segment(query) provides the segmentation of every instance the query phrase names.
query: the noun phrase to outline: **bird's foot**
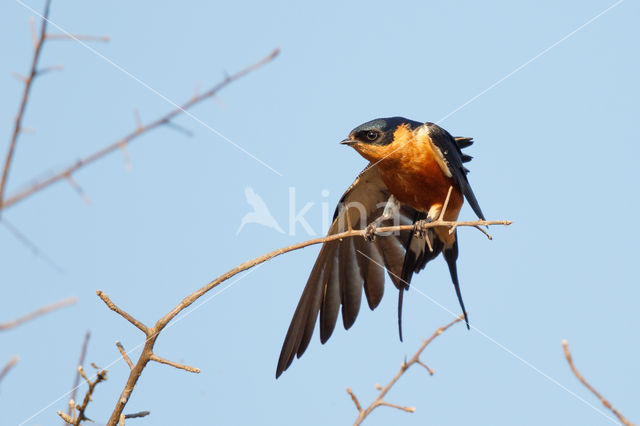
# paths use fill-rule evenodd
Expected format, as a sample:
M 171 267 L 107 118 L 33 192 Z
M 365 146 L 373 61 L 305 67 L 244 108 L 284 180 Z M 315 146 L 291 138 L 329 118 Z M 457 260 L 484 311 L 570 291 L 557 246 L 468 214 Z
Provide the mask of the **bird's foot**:
M 377 224 L 375 220 L 374 222 L 370 223 L 365 229 L 364 236 L 365 240 L 369 242 L 373 242 L 375 240 L 376 234 Z
M 427 233 L 427 229 L 431 228 L 426 225 L 432 221 L 428 219 L 425 220 L 420 220 L 414 223 L 413 229 L 414 233 L 415 236 L 419 238 L 425 238 Z

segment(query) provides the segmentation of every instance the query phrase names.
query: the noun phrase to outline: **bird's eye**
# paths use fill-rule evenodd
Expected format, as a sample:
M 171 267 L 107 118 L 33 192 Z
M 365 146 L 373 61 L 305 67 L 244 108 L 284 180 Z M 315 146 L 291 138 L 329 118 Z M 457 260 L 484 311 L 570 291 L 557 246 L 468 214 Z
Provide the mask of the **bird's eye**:
M 368 131 L 366 135 L 367 139 L 371 141 L 373 141 L 377 139 L 378 137 L 378 132 L 374 131 Z

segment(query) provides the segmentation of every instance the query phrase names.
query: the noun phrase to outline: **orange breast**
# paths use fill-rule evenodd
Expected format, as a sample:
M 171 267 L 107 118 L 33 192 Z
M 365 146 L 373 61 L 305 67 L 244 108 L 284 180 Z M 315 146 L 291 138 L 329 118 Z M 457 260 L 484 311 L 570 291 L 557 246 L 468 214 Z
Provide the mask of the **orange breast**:
M 363 156 L 373 162 L 377 162 L 383 180 L 393 195 L 400 201 L 420 211 L 427 213 L 433 208 L 441 208 L 446 198 L 449 188 L 453 188 L 445 216 L 445 220 L 456 220 L 463 202 L 463 197 L 452 178 L 448 177 L 442 167 L 446 166 L 435 150 L 427 133 L 419 133 L 415 135 L 408 127 L 401 126 L 394 132 L 394 142 L 385 146 L 356 148 Z

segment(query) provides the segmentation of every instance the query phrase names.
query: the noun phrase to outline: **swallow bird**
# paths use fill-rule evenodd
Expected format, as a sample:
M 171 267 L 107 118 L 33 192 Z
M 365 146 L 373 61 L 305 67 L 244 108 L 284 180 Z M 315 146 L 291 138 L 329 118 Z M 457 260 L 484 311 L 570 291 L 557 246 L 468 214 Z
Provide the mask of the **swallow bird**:
M 385 268 L 391 281 L 399 291 L 398 314 L 399 334 L 402 341 L 401 317 L 403 292 L 408 289 L 413 274 L 422 270 L 428 262 L 442 253 L 448 266 L 457 297 L 468 328 L 469 324 L 460 290 L 456 265 L 458 254 L 457 232 L 450 233 L 447 227 L 421 228 L 420 225 L 439 217 L 450 188 L 450 197 L 444 215 L 444 220 L 456 221 L 465 198 L 479 219 L 485 219 L 467 178 L 468 169 L 463 166 L 472 158 L 461 151 L 473 143 L 471 138 L 453 137 L 444 129 L 431 122 L 423 123 L 400 117 L 392 117 L 373 120 L 356 127 L 342 143 L 351 147 L 370 162 L 343 195 L 335 211 L 329 235 L 344 232 L 351 229 L 365 230 L 366 238 L 353 237 L 324 243 L 308 279 L 286 335 L 277 365 L 276 378 L 289 367 L 295 356 L 300 357 L 308 346 L 319 314 L 320 341 L 324 344 L 330 337 L 335 327 L 340 306 L 344 328 L 349 329 L 354 323 L 360 308 L 363 290 L 370 310 L 376 309 L 383 295 Z M 375 237 L 376 226 L 412 225 L 415 229 Z

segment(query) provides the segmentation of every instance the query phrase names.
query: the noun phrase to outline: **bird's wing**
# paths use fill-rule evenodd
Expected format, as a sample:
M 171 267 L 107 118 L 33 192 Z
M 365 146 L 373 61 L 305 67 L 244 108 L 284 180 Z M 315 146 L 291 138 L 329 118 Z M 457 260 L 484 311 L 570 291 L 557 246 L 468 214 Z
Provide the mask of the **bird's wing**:
M 320 339 L 323 344 L 329 339 L 335 327 L 339 310 L 341 306 L 343 324 L 346 330 L 352 326 L 359 312 L 363 290 L 370 309 L 376 308 L 384 294 L 384 267 L 397 288 L 407 288 L 413 271 L 423 268 L 427 261 L 436 256 L 425 255 L 426 240 L 412 238 L 412 231 L 402 231 L 393 235 L 379 236 L 371 243 L 360 236 L 324 243 L 312 270 L 288 329 L 278 363 L 276 377 L 289 367 L 295 356 L 301 357 L 309 344 L 319 313 L 320 317 Z M 343 195 L 337 208 L 328 234 L 332 235 L 352 229 L 363 230 L 370 223 L 381 216 L 390 194 L 380 175 L 377 166 L 366 168 Z M 391 219 L 384 220 L 379 226 L 405 225 L 413 224 L 416 219 L 421 217 L 417 211 L 405 205 L 401 205 L 397 224 Z M 413 254 L 408 261 L 405 257 L 406 249 L 410 245 Z M 435 242 L 432 234 L 428 237 Z
M 472 144 L 471 138 L 453 138 L 447 131 L 436 125 L 431 123 L 426 123 L 429 127 L 429 135 L 432 141 L 438 148 L 444 157 L 454 180 L 476 214 L 480 219 L 485 220 L 484 216 L 477 200 L 469 183 L 466 175 L 469 171 L 464 167 L 463 163 L 470 161 L 471 157 L 462 153 L 461 149 Z

